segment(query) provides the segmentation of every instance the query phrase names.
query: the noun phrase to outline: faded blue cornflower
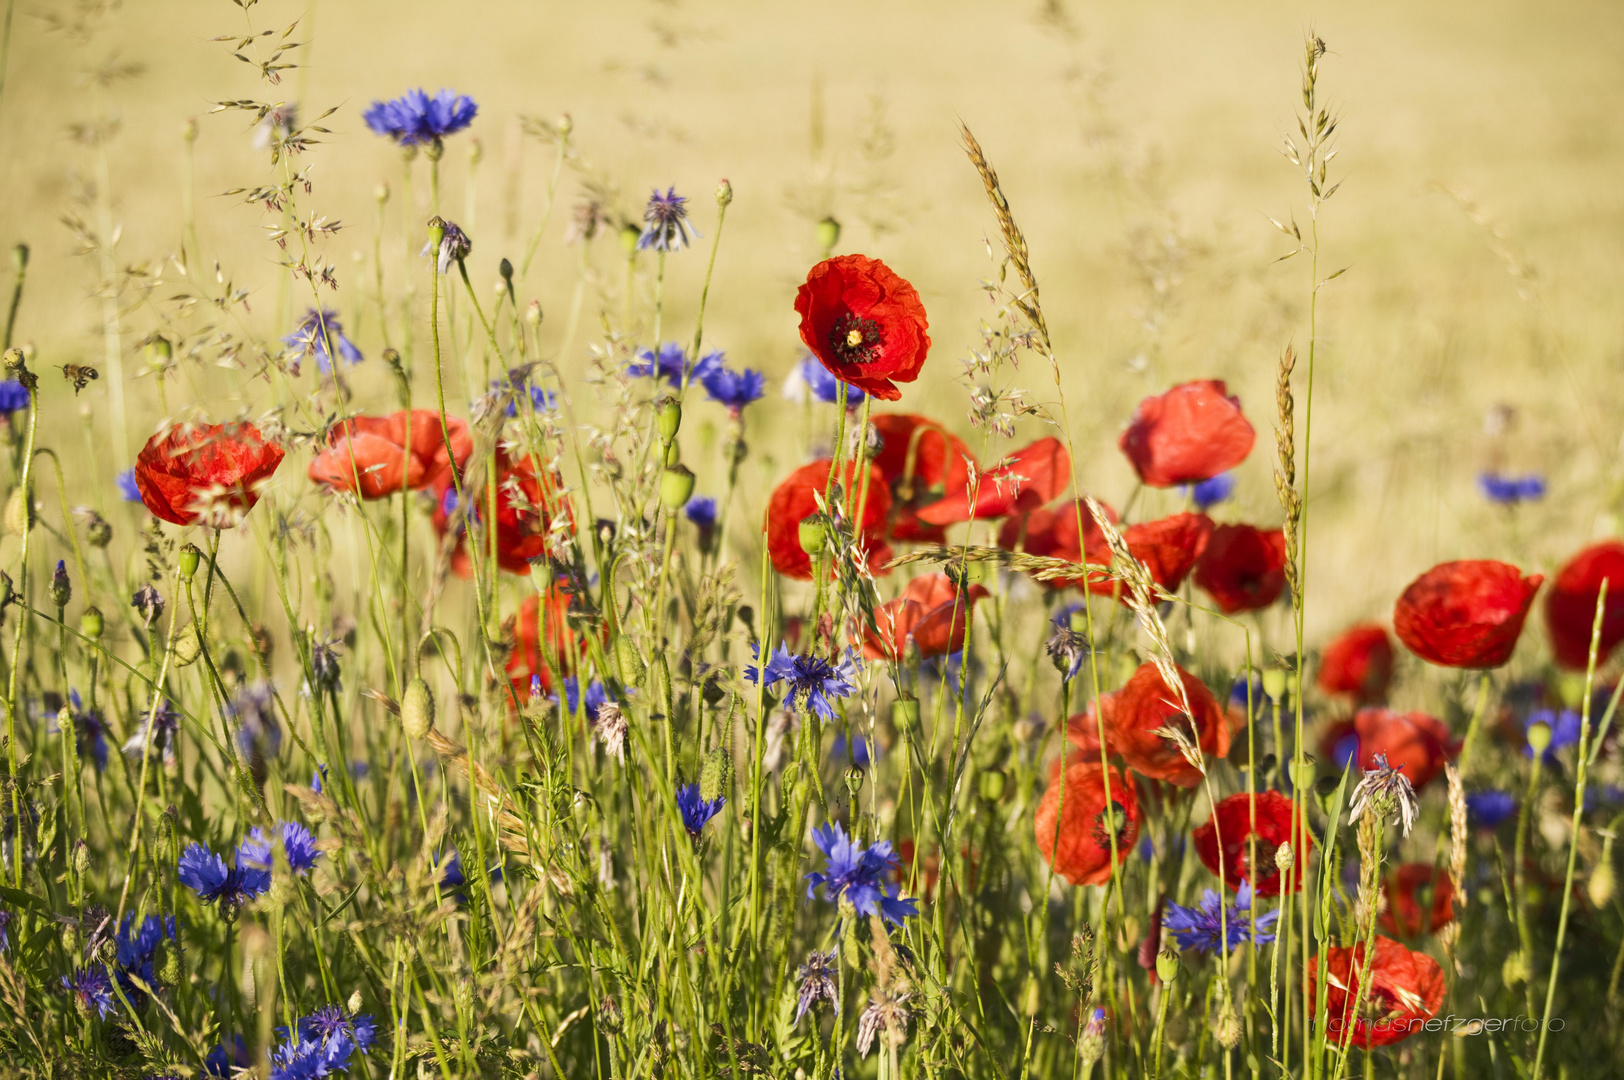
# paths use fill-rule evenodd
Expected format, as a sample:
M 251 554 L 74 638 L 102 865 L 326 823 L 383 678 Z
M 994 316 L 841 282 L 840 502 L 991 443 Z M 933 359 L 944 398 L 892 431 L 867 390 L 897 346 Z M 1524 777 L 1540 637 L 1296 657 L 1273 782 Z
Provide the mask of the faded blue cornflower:
M 13 913 L 8 909 L 0 907 L 0 954 L 5 953 L 9 947 L 9 925 L 13 918 Z
M 1539 500 L 1546 494 L 1546 483 L 1543 477 L 1537 474 L 1528 474 L 1521 477 L 1512 477 L 1486 471 L 1478 476 L 1478 485 L 1485 498 L 1498 505 L 1514 506 L 1522 502 Z
M 1243 881 L 1237 892 L 1235 903 L 1220 914 L 1221 900 L 1217 893 L 1210 889 L 1204 890 L 1200 907 L 1185 907 L 1169 901 L 1162 922 L 1163 927 L 1173 933 L 1181 950 L 1215 951 L 1219 949 L 1227 930 L 1227 949 L 1233 949 L 1247 942 L 1251 928 L 1251 910 L 1253 895 L 1250 884 Z M 1276 939 L 1272 929 L 1280 914 L 1276 909 L 1256 917 L 1256 936 L 1252 940 L 1255 945 L 1269 944 Z
M 174 760 L 175 744 L 182 714 L 166 699 L 161 702 L 156 710 L 142 709 L 139 726 L 122 747 L 123 753 L 138 760 L 147 752 L 148 740 L 150 730 L 150 753 L 168 763 Z
M 230 1078 L 236 1071 L 250 1068 L 254 1064 L 242 1035 L 233 1035 L 210 1051 L 205 1060 L 205 1069 L 209 1075 L 222 1078 Z
M 684 507 L 684 514 L 691 523 L 702 530 L 714 528 L 717 518 L 717 503 L 715 499 L 707 496 L 696 495 L 691 497 Z
M 594 679 L 587 684 L 584 700 L 584 710 L 587 716 L 595 716 L 602 705 L 609 700 L 608 693 L 602 681 Z M 582 708 L 583 704 L 579 680 L 572 676 L 566 676 L 563 680 L 566 708 L 569 713 L 574 714 Z
M 644 211 L 645 227 L 637 243 L 637 250 L 654 250 L 662 252 L 678 252 L 689 246 L 693 239 L 700 236 L 688 220 L 685 197 L 677 196 L 672 186 L 663 196 L 656 187 L 653 191 Z
M 1469 821 L 1473 826 L 1492 830 L 1516 813 L 1518 804 L 1516 798 L 1509 792 L 1492 789 L 1465 794 L 1465 800 Z
M 637 360 L 627 365 L 626 372 L 630 376 L 663 379 L 674 388 L 682 388 L 685 372 L 690 382 L 702 382 L 714 371 L 722 367 L 724 354 L 718 350 L 706 353 L 696 361 L 690 361 L 683 345 L 675 342 L 667 342 L 659 346 L 658 352 L 646 349 L 640 351 Z
M 228 868 L 224 860 L 201 844 L 193 843 L 179 857 L 177 877 L 180 883 L 192 889 L 204 904 L 218 903 L 228 918 L 235 914 L 236 909 L 269 890 L 271 883 L 270 870 L 240 865 Z
M 890 878 L 901 867 L 888 841 L 878 841 L 867 849 L 848 837 L 839 822 L 813 829 L 813 841 L 826 858 L 826 872 L 808 874 L 808 897 L 814 897 L 820 887 L 826 899 L 833 903 L 849 902 L 857 913 L 867 916 L 881 915 L 889 922 L 900 925 L 903 919 L 918 915 L 916 899 L 898 899 L 898 887 Z
M 1526 741 L 1526 731 L 1536 723 L 1544 723 L 1549 729 L 1549 743 L 1542 756 L 1542 763 L 1549 764 L 1556 762 L 1556 750 L 1579 743 L 1583 718 L 1578 712 L 1565 709 L 1559 712 L 1547 709 L 1533 712 L 1523 722 L 1525 741 L 1522 751 L 1524 757 L 1533 758 L 1533 749 Z
M 703 384 L 709 399 L 727 407 L 734 416 L 738 416 L 746 405 L 761 399 L 765 394 L 766 378 L 764 374 L 752 369 L 734 370 L 719 364 L 704 376 Z
M 362 119 L 373 132 L 390 138 L 402 146 L 437 145 L 444 137 L 466 129 L 477 115 L 477 105 L 471 98 L 444 88 L 431 98 L 421 88 L 411 90 L 398 98 L 385 101 L 374 101 L 362 114 Z
M 363 361 L 361 350 L 344 334 L 337 312 L 329 309 L 309 309 L 305 317 L 293 331 L 281 339 L 284 345 L 297 352 L 298 358 L 314 355 L 319 372 L 327 373 L 332 370 L 332 357 L 329 346 L 335 347 L 340 358 L 352 366 Z
M 282 846 L 291 869 L 296 873 L 307 873 L 323 854 L 316 847 L 315 840 L 304 826 L 296 822 L 284 821 L 279 826 Z M 239 845 L 236 856 L 237 865 L 241 867 L 269 871 L 274 863 L 272 841 L 261 828 L 255 827 Z
M 1364 815 L 1373 814 L 1380 821 L 1394 814 L 1398 815 L 1403 834 L 1408 837 L 1413 827 L 1418 805 L 1418 800 L 1411 781 L 1402 771 L 1402 766 L 1391 766 L 1387 754 L 1379 751 L 1373 755 L 1373 767 L 1363 771 L 1363 776 L 1352 793 L 1349 823 L 1357 823 Z
M 684 825 L 691 837 L 698 839 L 705 824 L 721 811 L 726 801 L 724 796 L 708 801 L 701 798 L 698 783 L 693 783 L 679 788 L 676 794 L 676 801 L 682 816 Z
M 831 949 L 826 953 L 815 950 L 809 952 L 805 963 L 798 968 L 795 978 L 798 984 L 798 1005 L 792 1026 L 797 1025 L 806 1012 L 819 1000 L 828 1001 L 838 1014 L 839 1008 L 837 950 Z
M 148 986 L 154 986 L 158 983 L 152 966 L 158 947 L 166 939 L 178 944 L 177 924 L 173 916 L 148 915 L 138 926 L 132 913 L 125 916 L 115 936 L 117 966 L 121 984 L 129 992 L 137 991 L 138 987 L 125 976 L 132 975 Z
M 1052 663 L 1061 675 L 1063 682 L 1067 682 L 1076 677 L 1084 661 L 1090 654 L 1090 644 L 1087 635 L 1071 628 L 1071 616 L 1073 609 L 1069 608 L 1059 613 L 1052 621 L 1055 628 L 1045 647 Z
M 812 711 L 827 721 L 838 717 L 833 702 L 854 692 L 858 666 L 854 653 L 849 649 L 836 665 L 818 657 L 791 654 L 783 643 L 765 664 L 765 683 L 769 688 L 781 682 L 787 683 L 787 700 L 797 711 Z M 746 679 L 752 683 L 756 682 L 758 674 L 754 666 L 746 667 Z M 753 643 L 752 648 L 759 658 L 759 646 Z
M 0 412 L 8 415 L 26 408 L 31 400 L 28 390 L 20 383 L 14 380 L 2 380 L 0 384 Z
M 785 383 L 783 393 L 787 400 L 802 401 L 808 392 L 816 400 L 831 404 L 838 404 L 841 381 L 812 356 L 808 355 L 802 359 Z M 846 383 L 847 408 L 854 408 L 864 400 L 864 391 Z
M 98 771 L 105 768 L 108 757 L 107 736 L 109 729 L 99 710 L 86 708 L 78 690 L 71 689 L 69 695 L 70 709 L 75 736 L 76 749 L 81 758 L 90 757 Z
M 276 711 L 274 694 L 269 683 L 261 682 L 240 689 L 227 708 L 228 715 L 237 723 L 237 744 L 245 757 L 267 759 L 277 757 L 282 739 L 282 731 Z
M 442 229 L 441 238 L 437 248 L 431 238 L 420 252 L 422 256 L 435 258 L 436 263 L 436 272 L 442 276 L 447 275 L 453 263 L 461 263 L 471 251 L 472 243 L 467 234 L 456 224 L 437 217 L 430 220 L 429 225 Z
M 135 479 L 134 469 L 130 468 L 117 473 L 114 478 L 122 501 L 140 503 L 142 499 L 138 484 Z
M 506 413 L 511 419 L 519 416 L 519 402 L 528 398 L 534 411 L 538 413 L 548 413 L 556 411 L 558 407 L 557 395 L 552 392 L 530 382 L 525 369 L 516 369 L 509 372 L 506 378 L 493 380 L 490 385 L 493 395 L 509 395 Z
M 872 758 L 880 756 L 878 746 L 871 747 L 868 741 L 862 736 L 853 736 L 849 742 L 844 734 L 837 734 L 831 745 L 830 755 L 831 761 L 838 761 L 843 758 L 848 758 L 851 764 L 860 769 L 865 769 L 871 764 Z
M 1188 494 L 1196 510 L 1204 513 L 1212 507 L 1230 498 L 1236 485 L 1233 473 L 1226 472 L 1183 488 Z
M 93 1010 L 99 1018 L 104 1019 L 114 1010 L 115 1006 L 112 981 L 104 965 L 96 962 L 87 967 L 78 969 L 70 976 L 61 976 L 61 986 L 74 996 L 76 1006 L 82 1015 L 88 1016 Z

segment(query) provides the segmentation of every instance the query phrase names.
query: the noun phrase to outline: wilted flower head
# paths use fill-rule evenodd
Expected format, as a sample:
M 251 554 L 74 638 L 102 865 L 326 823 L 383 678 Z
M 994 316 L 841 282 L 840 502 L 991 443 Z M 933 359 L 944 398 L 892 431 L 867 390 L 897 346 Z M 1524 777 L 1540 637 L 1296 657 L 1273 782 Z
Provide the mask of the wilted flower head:
M 247 757 L 274 758 L 279 751 L 282 735 L 279 719 L 276 712 L 274 694 L 269 683 L 263 682 L 242 687 L 227 708 L 229 715 L 236 721 L 238 746 Z
M 121 748 L 125 754 L 139 759 L 147 751 L 150 732 L 150 752 L 167 763 L 174 761 L 175 739 L 178 732 L 181 715 L 168 699 L 161 700 L 156 709 L 142 709 L 140 725 Z
M 1064 612 L 1053 620 L 1056 629 L 1046 644 L 1046 652 L 1067 683 L 1076 676 L 1090 652 L 1090 642 L 1085 634 L 1071 629 L 1069 625 L 1069 612 Z
M 655 188 L 644 210 L 645 227 L 637 243 L 638 250 L 654 250 L 664 252 L 681 251 L 700 235 L 692 227 L 688 220 L 685 197 L 677 196 L 672 186 L 663 195 Z
M 1251 938 L 1251 910 L 1253 894 L 1250 885 L 1243 881 L 1238 889 L 1234 904 L 1221 913 L 1219 895 L 1213 890 L 1204 890 L 1200 907 L 1189 908 L 1170 902 L 1161 924 L 1174 934 L 1182 950 L 1216 951 L 1227 938 L 1226 951 L 1245 943 Z M 1280 915 L 1276 909 L 1256 917 L 1254 945 L 1268 944 L 1276 939 L 1271 929 Z
M 799 986 L 798 1005 L 794 1020 L 795 1025 L 813 1005 L 820 1000 L 828 1001 L 838 1013 L 839 1003 L 837 979 L 838 965 L 837 951 L 832 949 L 826 953 L 815 950 L 809 952 L 805 963 L 798 968 L 795 978 Z
M 1381 819 L 1395 813 L 1399 815 L 1403 834 L 1407 836 L 1413 827 L 1417 806 L 1417 797 L 1409 779 L 1399 768 L 1390 766 L 1386 754 L 1377 752 L 1374 756 L 1374 768 L 1367 770 L 1353 793 L 1350 823 L 1359 821 L 1367 812 Z
M 436 272 L 441 275 L 447 275 L 453 262 L 459 263 L 467 257 L 471 251 L 471 240 L 465 232 L 455 224 L 437 217 L 429 222 L 431 228 L 439 228 L 443 231 L 437 250 L 431 238 L 420 253 L 424 256 L 433 256 L 436 260 Z
M 602 206 L 594 199 L 583 199 L 575 205 L 569 222 L 566 226 L 563 239 L 568 246 L 592 239 L 601 225 L 606 221 Z
M 318 687 L 325 691 L 338 692 L 341 688 L 341 675 L 339 658 L 342 652 L 342 641 L 332 635 L 318 639 L 313 637 L 310 643 L 310 664 Z
M 827 900 L 834 903 L 847 902 L 860 914 L 867 916 L 881 915 L 889 922 L 900 925 L 904 918 L 918 916 L 917 901 L 913 899 L 898 899 L 898 887 L 891 878 L 900 865 L 889 841 L 879 841 L 867 849 L 848 836 L 840 824 L 835 822 L 813 830 L 814 842 L 827 859 L 826 873 L 815 872 L 807 875 L 808 885 L 807 896 L 814 897 L 821 886 Z
M 387 136 L 402 146 L 437 143 L 446 136 L 460 131 L 469 126 L 477 113 L 477 105 L 471 98 L 444 88 L 431 98 L 421 88 L 411 90 L 397 99 L 373 102 L 362 114 L 362 119 L 374 133 Z
M 98 770 L 105 768 L 108 755 L 106 736 L 109 729 L 99 710 L 86 708 L 78 692 L 75 688 L 69 693 L 70 707 L 75 734 L 77 750 L 80 756 L 90 756 Z
M 836 719 L 833 701 L 846 697 L 854 691 L 858 667 L 854 652 L 848 650 L 836 665 L 815 656 L 791 654 L 783 643 L 765 665 L 764 677 L 768 688 L 785 681 L 788 698 L 798 711 L 813 711 L 826 720 Z M 757 670 L 754 666 L 746 668 L 746 679 L 753 683 L 757 680 Z M 759 647 L 752 643 L 752 648 L 759 655 Z
M 314 355 L 319 372 L 326 373 L 332 370 L 332 348 L 346 362 L 353 365 L 364 360 L 361 351 L 344 333 L 336 311 L 325 309 L 309 309 L 303 320 L 292 332 L 280 340 L 295 353 L 295 359 Z
M 906 1038 L 909 1013 L 907 1003 L 912 997 L 912 993 L 897 986 L 887 987 L 878 987 L 872 992 L 869 1004 L 859 1018 L 856 1046 L 861 1057 L 867 1056 L 877 1035 L 883 1030 L 894 1045 L 900 1045 Z
M 165 608 L 165 602 L 154 585 L 148 582 L 136 590 L 132 597 L 131 605 L 140 615 L 148 628 L 161 617 Z
M 625 743 L 628 730 L 628 723 L 619 705 L 611 700 L 605 700 L 597 708 L 593 725 L 593 731 L 598 740 L 602 742 L 608 755 L 621 762 L 625 761 Z

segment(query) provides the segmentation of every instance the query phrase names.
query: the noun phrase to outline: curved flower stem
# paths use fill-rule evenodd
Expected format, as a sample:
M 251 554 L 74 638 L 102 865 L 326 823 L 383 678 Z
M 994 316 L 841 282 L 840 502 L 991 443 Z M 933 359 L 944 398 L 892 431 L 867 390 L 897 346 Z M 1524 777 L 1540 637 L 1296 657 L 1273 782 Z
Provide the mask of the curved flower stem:
M 16 783 L 19 767 L 16 717 L 19 706 L 20 673 L 23 666 L 21 651 L 27 620 L 18 619 L 13 638 L 13 648 L 5 702 L 8 776 L 11 780 L 11 819 L 14 825 L 12 868 L 13 888 L 22 889 L 23 816 L 21 812 L 21 785 Z M 6 359 L 17 358 L 17 371 L 26 376 L 23 383 L 30 386 L 27 423 L 18 489 L 25 500 L 31 499 L 31 488 L 33 453 L 38 423 L 37 381 L 28 373 L 21 354 L 8 350 Z M 32 534 L 33 514 L 27 504 L 21 519 L 22 528 L 18 591 L 23 596 L 28 596 L 30 542 Z

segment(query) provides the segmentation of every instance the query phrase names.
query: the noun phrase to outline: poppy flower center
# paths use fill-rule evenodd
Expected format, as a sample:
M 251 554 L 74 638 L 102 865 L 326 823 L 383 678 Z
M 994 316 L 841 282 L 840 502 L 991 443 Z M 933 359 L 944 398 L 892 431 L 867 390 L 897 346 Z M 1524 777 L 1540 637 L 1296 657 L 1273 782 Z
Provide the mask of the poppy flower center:
M 1253 840 L 1249 838 L 1241 842 L 1238 864 L 1244 879 L 1255 884 L 1269 880 L 1280 873 L 1275 861 L 1279 845 L 1258 836 L 1255 840 L 1255 850 L 1256 866 L 1262 869 L 1262 874 L 1255 873 L 1253 867 Z
M 1102 847 L 1110 847 L 1114 835 L 1117 844 L 1122 842 L 1124 833 L 1130 821 L 1128 814 L 1122 803 L 1113 800 L 1108 808 L 1101 811 L 1095 818 L 1094 837 L 1097 844 Z
M 835 323 L 830 333 L 829 342 L 830 349 L 839 362 L 847 364 L 871 363 L 877 360 L 884 343 L 884 333 L 879 323 L 872 319 L 859 317 L 851 312 L 841 316 Z

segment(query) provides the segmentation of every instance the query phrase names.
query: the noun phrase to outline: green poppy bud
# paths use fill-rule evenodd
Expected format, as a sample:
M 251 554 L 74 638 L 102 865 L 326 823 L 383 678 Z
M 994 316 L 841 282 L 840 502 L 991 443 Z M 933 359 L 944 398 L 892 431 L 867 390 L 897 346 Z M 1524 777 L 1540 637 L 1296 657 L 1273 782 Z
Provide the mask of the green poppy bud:
M 831 216 L 821 220 L 816 227 L 816 236 L 818 245 L 824 252 L 831 252 L 838 243 L 841 232 L 841 227 L 838 221 Z
M 855 802 L 860 792 L 864 782 L 865 774 L 863 769 L 853 763 L 844 770 L 844 779 L 850 798 Z
M 1542 755 L 1550 745 L 1552 734 L 1550 725 L 1542 721 L 1533 723 L 1528 727 L 1526 735 L 1528 745 L 1536 757 Z
M 899 734 L 906 735 L 917 730 L 920 725 L 920 702 L 915 698 L 909 697 L 899 699 L 893 702 L 891 708 L 891 716 L 893 725 Z
M 824 522 L 816 515 L 811 515 L 801 520 L 798 527 L 798 537 L 801 548 L 807 554 L 815 558 L 823 550 L 826 538 Z
M 675 465 L 665 469 L 661 479 L 660 490 L 661 503 L 668 510 L 674 512 L 681 509 L 691 498 L 695 484 L 695 475 L 684 465 Z
M 647 674 L 647 666 L 635 643 L 629 636 L 622 634 L 615 639 L 615 658 L 622 682 L 631 686 L 642 686 Z
M 407 685 L 401 701 L 401 717 L 403 730 L 407 737 L 414 740 L 425 738 L 435 724 L 435 701 L 431 690 L 421 677 L 416 677 Z
M 79 624 L 81 634 L 93 641 L 99 640 L 104 632 L 104 617 L 97 607 L 87 607 L 81 614 Z
M 1273 702 L 1281 702 L 1286 694 L 1287 680 L 1287 672 L 1280 668 L 1271 668 L 1264 671 L 1262 675 L 1262 681 L 1264 692 Z
M 190 623 L 176 637 L 173 649 L 173 655 L 177 664 L 182 667 L 190 666 L 201 656 L 202 644 L 200 633 L 196 623 Z
M 731 793 L 733 782 L 733 765 L 730 756 L 725 748 L 717 747 L 706 755 L 701 769 L 699 781 L 699 793 L 702 800 L 709 802 L 726 796 Z
M 635 255 L 638 243 L 642 235 L 640 227 L 634 223 L 629 222 L 622 227 L 620 234 L 620 241 L 622 249 L 628 257 Z
M 1163 949 L 1156 957 L 1155 968 L 1158 979 L 1165 984 L 1174 982 L 1179 974 L 1180 966 L 1180 960 L 1177 952 L 1171 949 Z
M 994 768 L 981 771 L 978 781 L 978 793 L 983 801 L 990 804 L 999 802 L 1004 795 L 1007 779 L 1006 775 L 1002 770 Z
M 662 446 L 670 446 L 680 428 L 682 419 L 682 405 L 676 397 L 667 395 L 656 403 L 656 428 Z

